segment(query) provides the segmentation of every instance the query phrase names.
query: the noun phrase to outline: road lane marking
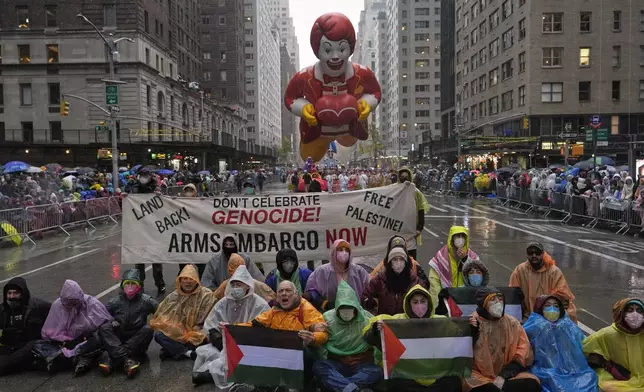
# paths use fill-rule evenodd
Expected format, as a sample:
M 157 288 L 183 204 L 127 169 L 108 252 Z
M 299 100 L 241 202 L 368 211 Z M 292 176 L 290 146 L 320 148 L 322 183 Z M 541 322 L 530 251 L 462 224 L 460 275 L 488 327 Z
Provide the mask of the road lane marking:
M 444 219 L 449 218 L 449 219 L 462 218 L 462 216 L 450 215 L 425 215 L 424 214 L 425 218 Z
M 446 213 L 447 211 L 448 213 L 448 210 L 440 208 L 433 204 L 430 204 L 429 206 L 430 208 L 430 212 L 432 208 L 433 209 L 434 209 L 438 211 Z
M 63 263 L 77 259 L 96 252 L 102 250 L 97 248 L 96 249 L 90 250 L 58 261 L 23 273 L 20 273 L 4 280 L 0 280 L 0 284 L 7 282 L 17 276 L 24 276 L 32 274 L 55 266 Z
M 579 321 L 578 320 L 577 324 L 582 331 L 588 335 L 591 335 L 597 332 L 586 325 Z
M 495 204 L 488 208 L 491 208 L 499 210 L 504 210 L 510 213 L 520 214 L 525 215 L 526 213 L 525 211 L 513 209 L 502 206 L 500 206 Z
M 437 238 L 439 238 L 439 235 L 425 227 L 423 227 L 423 230 L 427 232 Z
M 578 308 L 578 310 L 582 311 L 598 320 L 607 325 L 608 325 L 612 324 L 612 320 L 611 322 L 609 322 L 603 319 L 591 312 L 583 308 Z
M 103 291 L 95 296 L 95 298 L 100 299 L 120 287 L 120 283 L 116 284 Z M 148 266 L 150 267 L 146 267 L 145 270 L 147 272 L 151 270 L 152 268 L 152 266 Z
M 601 248 L 607 248 L 615 252 L 621 253 L 638 254 L 644 251 L 644 244 L 641 244 L 624 241 L 606 240 L 579 239 L 580 242 L 584 242 Z

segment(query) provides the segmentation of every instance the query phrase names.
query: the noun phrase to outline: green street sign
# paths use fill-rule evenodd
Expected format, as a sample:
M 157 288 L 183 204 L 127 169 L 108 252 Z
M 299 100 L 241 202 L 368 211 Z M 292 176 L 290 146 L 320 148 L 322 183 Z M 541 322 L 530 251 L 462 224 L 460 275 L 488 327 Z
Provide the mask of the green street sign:
M 108 130 L 109 129 L 107 125 L 97 125 L 99 126 L 95 126 L 95 131 L 98 132 L 103 132 Z
M 585 141 L 590 142 L 594 141 L 593 140 L 593 137 L 594 129 L 586 129 L 585 134 Z
M 117 105 L 119 104 L 118 99 L 118 85 L 114 84 L 110 85 L 106 85 L 105 88 L 105 92 L 106 104 L 109 105 Z
M 597 129 L 597 140 L 600 141 L 607 141 L 609 133 L 607 128 L 599 128 L 601 129 Z

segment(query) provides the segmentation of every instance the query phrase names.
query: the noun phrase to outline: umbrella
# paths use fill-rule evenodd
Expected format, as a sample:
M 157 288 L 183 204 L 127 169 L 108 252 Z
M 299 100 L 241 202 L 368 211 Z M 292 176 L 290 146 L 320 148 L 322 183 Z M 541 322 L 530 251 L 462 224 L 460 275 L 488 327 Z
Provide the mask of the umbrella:
M 5 164 L 3 169 L 4 173 L 9 173 L 20 172 L 25 171 L 31 167 L 31 166 L 21 161 L 12 161 Z
M 57 163 L 50 163 L 45 165 L 46 171 L 49 172 L 55 173 L 60 171 L 62 169 L 62 165 L 61 165 Z
M 157 174 L 162 175 L 170 175 L 174 174 L 174 171 L 169 169 L 162 169 L 158 171 L 157 170 Z
M 147 165 L 142 169 L 146 169 L 152 172 L 154 172 L 158 170 L 159 170 L 158 166 L 154 165 Z
M 627 173 L 630 169 L 628 165 L 622 165 L 624 166 L 620 166 L 616 168 L 616 170 L 621 172 L 622 171 L 627 171 Z
M 41 168 L 33 166 L 31 166 L 25 171 L 28 173 L 41 173 L 43 170 Z
M 513 173 L 517 171 L 518 170 L 517 168 L 509 167 L 504 167 L 496 170 L 498 171 L 496 172 L 501 173 Z
M 210 175 L 211 173 L 207 170 L 203 170 L 201 171 L 200 171 L 196 174 L 203 175 Z
M 118 170 L 120 173 L 127 172 L 128 170 L 128 168 L 126 167 L 122 167 L 118 168 Z
M 549 167 L 549 169 L 561 169 L 565 168 L 565 165 L 561 164 L 551 164 Z
M 139 164 L 134 166 L 130 169 L 130 172 L 134 174 L 135 173 L 143 166 Z
M 583 170 L 589 170 L 593 168 L 593 162 L 591 161 L 582 161 L 577 163 L 572 167 L 577 168 Z
M 93 173 L 95 170 L 91 168 L 87 167 L 77 167 L 76 169 L 77 173 L 82 174 L 84 174 Z
M 74 176 L 78 174 L 78 172 L 72 169 L 68 170 L 66 170 L 62 172 L 62 176 L 64 177 L 69 176 Z
M 613 166 L 616 164 L 612 158 L 604 156 L 598 156 L 594 158 L 596 166 L 610 165 Z M 593 158 L 592 158 L 588 160 L 592 165 L 593 159 Z

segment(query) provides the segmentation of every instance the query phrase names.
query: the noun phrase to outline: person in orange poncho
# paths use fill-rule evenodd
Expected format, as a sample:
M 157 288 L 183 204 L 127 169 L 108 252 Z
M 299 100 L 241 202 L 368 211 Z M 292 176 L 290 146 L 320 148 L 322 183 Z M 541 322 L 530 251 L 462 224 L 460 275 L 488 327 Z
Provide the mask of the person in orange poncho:
M 519 321 L 511 316 L 504 314 L 504 295 L 494 287 L 486 287 L 476 291 L 477 311 L 470 316 L 470 322 L 478 331 L 474 345 L 472 377 L 465 380 L 463 391 L 468 392 L 541 392 L 541 386 L 537 377 L 527 371 L 533 362 L 533 352 L 528 338 Z
M 228 259 L 228 279 L 224 280 L 219 287 L 215 290 L 214 295 L 217 301 L 225 297 L 225 293 L 228 281 L 240 265 L 245 265 L 245 260 L 239 255 L 233 252 Z M 268 303 L 276 299 L 276 293 L 267 285 L 263 282 L 254 279 L 254 293 L 258 295 Z
M 575 322 L 577 322 L 577 314 L 575 305 L 573 303 L 575 297 L 571 291 L 565 278 L 561 270 L 555 265 L 555 261 L 549 254 L 544 251 L 543 245 L 537 242 L 533 242 L 528 245 L 527 250 L 528 260 L 518 265 L 514 270 L 510 278 L 509 286 L 521 288 L 525 296 L 522 306 L 523 310 L 523 321 L 527 320 L 534 306 L 536 300 L 539 296 L 546 295 L 552 295 L 556 296 L 562 300 L 566 309 L 568 316 Z
M 184 268 L 176 279 L 176 290 L 168 295 L 159 306 L 149 324 L 155 331 L 154 340 L 162 347 L 160 355 L 161 360 L 171 358 L 178 360 L 186 356 L 194 360 L 196 356 L 195 349 L 207 340 L 207 336 L 202 329 L 206 318 L 210 312 L 216 301 L 214 294 L 211 290 L 200 285 L 197 269 L 194 265 L 190 264 Z

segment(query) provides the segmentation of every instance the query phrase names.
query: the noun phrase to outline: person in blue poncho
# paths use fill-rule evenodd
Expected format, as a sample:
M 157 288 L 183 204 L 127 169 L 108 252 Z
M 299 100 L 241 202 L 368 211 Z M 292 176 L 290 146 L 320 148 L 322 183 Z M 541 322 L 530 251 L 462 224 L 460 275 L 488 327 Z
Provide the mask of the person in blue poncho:
M 533 312 L 525 323 L 524 328 L 534 351 L 534 363 L 530 371 L 540 379 L 543 392 L 594 392 L 599 391 L 597 374 L 589 367 L 582 349 L 582 342 L 585 336 L 579 327 L 567 316 L 562 300 L 555 296 L 549 295 L 543 295 L 536 299 Z

